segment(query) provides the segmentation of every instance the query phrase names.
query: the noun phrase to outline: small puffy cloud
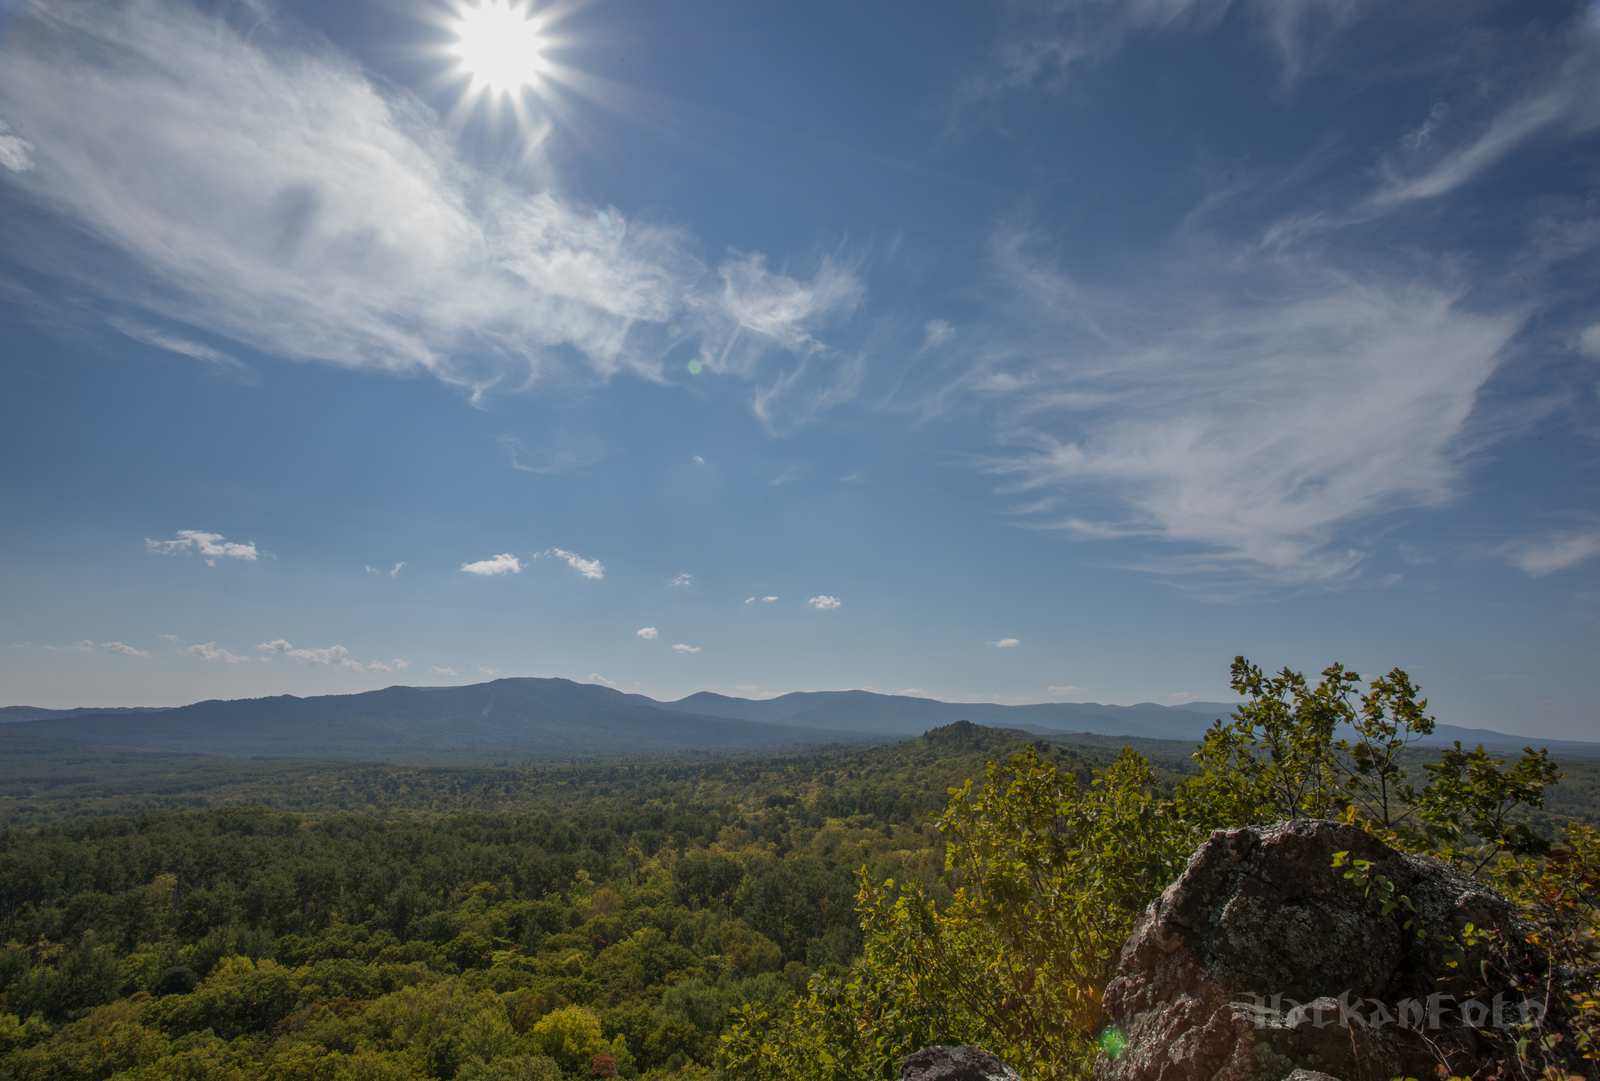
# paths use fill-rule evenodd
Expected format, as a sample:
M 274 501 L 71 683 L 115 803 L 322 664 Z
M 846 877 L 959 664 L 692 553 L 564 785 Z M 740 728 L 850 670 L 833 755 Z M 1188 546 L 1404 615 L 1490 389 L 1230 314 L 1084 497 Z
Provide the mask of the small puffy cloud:
M 911 696 L 922 696 L 926 694 L 925 689 L 913 687 L 904 689 L 899 692 L 900 695 Z
M 698 465 L 705 465 L 705 459 L 701 456 L 694 456 L 692 460 Z
M 700 652 L 702 648 L 688 645 L 683 643 L 679 643 L 672 646 L 672 649 L 683 654 L 692 654 Z
M 615 688 L 618 682 L 606 678 L 598 673 L 591 673 L 588 677 L 589 682 L 601 684 L 605 686 Z
M 107 652 L 136 657 L 151 657 L 149 652 L 136 649 L 119 641 L 101 643 L 101 648 Z
M 635 632 L 638 637 L 648 640 L 653 640 L 658 638 L 658 630 L 654 627 L 644 627 Z
M 452 667 L 444 667 L 432 666 L 428 671 L 430 675 L 454 678 L 459 678 L 458 674 Z
M 179 636 L 171 634 L 163 634 L 159 636 L 164 640 L 177 644 L 181 643 L 181 639 Z
M 744 603 L 747 604 L 753 604 L 757 599 L 753 596 L 746 599 Z
M 820 595 L 809 599 L 806 603 L 810 606 L 819 610 L 831 610 L 839 608 L 843 602 L 838 598 L 828 595 Z
M 324 665 L 333 665 L 346 668 L 357 662 L 347 662 L 348 650 L 340 644 L 322 648 L 296 648 L 282 638 L 270 642 L 258 644 L 257 649 L 268 653 L 301 659 L 315 666 Z M 355 670 L 360 670 L 358 664 Z
M 386 673 L 406 670 L 409 666 L 409 662 L 396 658 L 387 663 L 375 661 L 365 666 L 367 671 L 381 671 Z
M 596 580 L 604 579 L 604 566 L 597 560 L 586 559 L 575 553 L 557 548 L 553 548 L 547 553 L 565 560 L 571 568 L 577 571 L 585 578 Z
M 777 601 L 779 598 L 773 595 L 769 595 L 761 598 L 764 603 L 769 603 Z
M 682 586 L 689 585 L 692 581 L 692 575 L 685 573 L 681 573 L 674 578 L 670 584 L 672 586 Z
M 503 553 L 488 559 L 462 564 L 461 571 L 482 576 L 491 576 L 508 573 L 520 573 L 521 567 L 520 561 L 514 554 Z
M 987 643 L 997 648 L 1011 648 L 1020 646 L 1020 639 L 1008 637 L 989 643 Z
M 1514 551 L 1512 561 L 1533 577 L 1538 577 L 1573 566 L 1600 554 L 1600 530 L 1583 533 L 1566 533 L 1527 543 Z
M 478 666 L 478 671 L 483 674 L 490 677 L 494 677 L 499 675 L 501 669 L 485 666 Z
M 1070 695 L 1083 693 L 1086 689 L 1075 685 L 1051 685 L 1048 689 L 1050 694 L 1055 695 Z
M 219 661 L 229 664 L 250 662 L 251 658 L 239 655 L 235 655 L 224 649 L 217 648 L 216 641 L 192 645 L 179 652 L 207 661 Z
M 95 643 L 91 640 L 83 640 L 67 646 L 55 646 L 49 645 L 43 646 L 47 650 L 58 651 L 91 652 L 95 649 Z
M 1194 695 L 1190 692 L 1177 692 L 1168 695 L 1168 700 L 1176 704 L 1181 704 L 1193 699 Z
M 223 557 L 255 562 L 259 554 L 253 542 L 243 544 L 225 541 L 223 535 L 191 530 L 178 530 L 174 539 L 161 541 L 146 539 L 147 551 L 160 554 L 174 554 L 195 551 L 205 557 L 208 565 L 213 565 L 216 558 Z
M 377 575 L 382 575 L 386 574 L 390 577 L 396 577 L 399 571 L 405 564 L 403 561 L 395 564 L 393 568 L 386 572 L 379 568 L 375 568 L 371 566 L 366 566 L 365 571 L 370 574 Z
M 32 143 L 18 136 L 9 134 L 9 127 L 4 121 L 0 121 L 0 165 L 13 172 L 26 172 L 35 166 L 29 154 L 34 148 Z

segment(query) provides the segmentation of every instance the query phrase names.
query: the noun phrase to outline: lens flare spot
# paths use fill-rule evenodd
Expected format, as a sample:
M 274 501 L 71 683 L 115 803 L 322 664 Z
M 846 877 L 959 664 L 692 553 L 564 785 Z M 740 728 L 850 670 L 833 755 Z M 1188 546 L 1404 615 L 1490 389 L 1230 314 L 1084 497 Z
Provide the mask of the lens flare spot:
M 1111 1026 L 1101 1033 L 1098 1042 L 1100 1051 L 1112 1059 L 1118 1058 L 1125 1049 L 1127 1042 L 1126 1036 L 1119 1027 Z
M 693 375 L 697 375 L 701 373 L 703 369 L 703 365 L 699 359 L 695 358 L 688 361 L 687 366 L 688 371 Z
M 672 324 L 667 327 L 667 336 L 674 338 L 679 336 L 682 332 L 680 325 Z
M 607 229 L 612 228 L 613 222 L 612 218 L 607 211 L 601 210 L 597 212 L 597 219 L 602 226 Z

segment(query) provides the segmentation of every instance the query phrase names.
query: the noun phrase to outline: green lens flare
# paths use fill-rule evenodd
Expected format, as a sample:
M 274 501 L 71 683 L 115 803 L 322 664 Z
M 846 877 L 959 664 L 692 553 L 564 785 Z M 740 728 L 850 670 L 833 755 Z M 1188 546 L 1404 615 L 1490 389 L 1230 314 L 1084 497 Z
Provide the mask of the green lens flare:
M 681 333 L 681 327 L 676 324 L 672 324 L 667 327 L 667 333 L 669 337 L 678 337 Z
M 1100 1050 L 1110 1058 L 1118 1058 L 1125 1048 L 1127 1043 L 1126 1036 L 1120 1028 L 1114 1026 L 1105 1030 L 1101 1035 L 1098 1042 Z
M 701 373 L 703 366 L 699 359 L 692 359 L 688 361 L 687 367 L 689 372 L 696 375 Z

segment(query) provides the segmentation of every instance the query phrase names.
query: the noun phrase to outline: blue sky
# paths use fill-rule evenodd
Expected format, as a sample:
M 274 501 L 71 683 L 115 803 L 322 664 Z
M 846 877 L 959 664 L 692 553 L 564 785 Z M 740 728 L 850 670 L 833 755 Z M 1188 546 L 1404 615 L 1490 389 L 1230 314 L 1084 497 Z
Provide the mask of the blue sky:
M 460 53 L 462 7 L 408 0 L 339 3 L 50 0 L 0 5 L 0 539 L 0 699 L 39 705 L 176 704 L 208 697 L 334 693 L 515 675 L 562 676 L 665 697 L 861 687 L 957 700 L 1155 702 L 1224 699 L 1235 653 L 1273 667 L 1408 668 L 1443 721 L 1546 737 L 1600 738 L 1600 292 L 1600 18 L 1584 4 L 1340 0 L 793 4 L 595 0 L 530 8 L 543 48 L 510 59 L 514 90 L 481 87 L 485 58 Z

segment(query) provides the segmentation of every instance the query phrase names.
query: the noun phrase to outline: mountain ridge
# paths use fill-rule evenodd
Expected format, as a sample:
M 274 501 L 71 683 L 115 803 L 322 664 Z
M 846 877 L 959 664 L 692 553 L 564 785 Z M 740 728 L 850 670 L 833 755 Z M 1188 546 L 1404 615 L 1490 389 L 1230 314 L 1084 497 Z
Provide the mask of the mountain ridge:
M 427 753 L 469 747 L 556 754 L 616 751 L 751 750 L 810 743 L 863 742 L 912 736 L 961 720 L 1049 737 L 1079 735 L 1199 742 L 1213 719 L 1229 717 L 1235 704 L 1196 702 L 1167 706 L 1147 702 L 1124 706 L 1095 703 L 960 703 L 858 690 L 795 692 L 769 699 L 745 699 L 701 691 L 673 702 L 559 678 L 510 677 L 459 687 L 393 687 L 341 695 L 210 700 L 177 707 L 98 707 L 58 711 L 22 706 L 0 707 L 0 722 L 6 730 L 115 745 L 208 754 L 352 757 Z M 1553 752 L 1600 758 L 1600 743 L 1526 738 L 1441 724 L 1424 744 L 1480 744 L 1497 753 L 1517 753 L 1526 745 L 1546 746 Z

